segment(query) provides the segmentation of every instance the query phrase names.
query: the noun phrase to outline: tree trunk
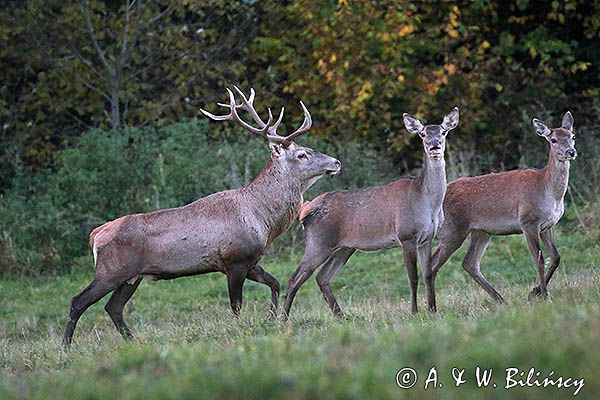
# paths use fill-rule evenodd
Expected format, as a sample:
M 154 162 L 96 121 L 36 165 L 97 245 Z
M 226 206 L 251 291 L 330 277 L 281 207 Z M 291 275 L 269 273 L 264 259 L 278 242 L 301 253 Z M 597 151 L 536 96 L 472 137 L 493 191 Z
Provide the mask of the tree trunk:
M 121 129 L 119 96 L 118 93 L 119 86 L 118 82 L 113 82 L 113 85 L 111 85 L 111 118 L 112 130 L 115 132 L 120 132 Z

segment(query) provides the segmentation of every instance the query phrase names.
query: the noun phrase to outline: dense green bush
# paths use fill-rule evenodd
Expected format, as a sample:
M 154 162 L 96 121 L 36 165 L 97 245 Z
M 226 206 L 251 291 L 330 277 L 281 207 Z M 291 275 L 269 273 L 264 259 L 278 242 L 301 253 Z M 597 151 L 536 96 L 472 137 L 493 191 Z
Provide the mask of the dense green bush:
M 24 170 L 18 159 L 14 162 L 17 175 L 0 201 L 0 272 L 31 272 L 56 271 L 70 268 L 78 257 L 87 256 L 87 235 L 92 228 L 121 215 L 183 205 L 214 192 L 241 186 L 259 173 L 269 157 L 269 151 L 265 142 L 237 132 L 224 131 L 212 136 L 208 133 L 206 121 L 191 121 L 158 128 L 129 129 L 119 135 L 94 129 L 85 133 L 71 146 L 62 152 L 57 170 L 47 170 L 36 173 Z M 299 142 L 342 159 L 345 167 L 341 175 L 318 184 L 307 194 L 307 198 L 329 189 L 361 186 L 382 181 L 385 163 L 375 151 L 359 143 L 352 142 L 339 146 L 306 135 Z

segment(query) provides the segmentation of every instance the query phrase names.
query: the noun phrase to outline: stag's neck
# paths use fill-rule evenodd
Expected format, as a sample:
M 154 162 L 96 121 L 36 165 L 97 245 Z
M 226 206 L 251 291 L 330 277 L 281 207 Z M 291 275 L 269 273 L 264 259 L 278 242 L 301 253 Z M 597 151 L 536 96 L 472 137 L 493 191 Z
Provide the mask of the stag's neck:
M 423 202 L 430 204 L 432 208 L 440 208 L 442 204 L 445 195 L 447 182 L 446 179 L 445 160 L 443 158 L 439 160 L 433 160 L 425 154 L 424 161 L 424 166 L 419 180 L 421 187 L 421 195 Z
M 568 185 L 570 161 L 560 161 L 550 148 L 549 154 L 548 163 L 545 169 L 545 177 L 546 187 L 549 193 L 557 200 L 561 200 L 566 193 Z
M 248 206 L 252 208 L 255 214 L 262 222 L 269 232 L 269 242 L 282 233 L 289 227 L 294 220 L 301 204 L 303 200 L 302 193 L 302 186 L 298 179 L 292 176 L 281 168 L 277 163 L 270 159 L 261 172 L 252 182 L 242 189 L 246 196 L 248 202 Z

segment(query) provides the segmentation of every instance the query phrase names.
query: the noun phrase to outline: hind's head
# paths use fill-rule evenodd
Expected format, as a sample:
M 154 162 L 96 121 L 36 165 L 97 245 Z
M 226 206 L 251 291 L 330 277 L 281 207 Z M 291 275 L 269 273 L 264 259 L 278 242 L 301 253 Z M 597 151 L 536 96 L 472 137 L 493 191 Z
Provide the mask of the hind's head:
M 424 124 L 416 118 L 406 113 L 403 114 L 403 118 L 406 129 L 411 133 L 416 134 L 422 139 L 423 147 L 426 156 L 435 161 L 439 161 L 444 159 L 445 143 L 448 132 L 454 129 L 458 126 L 459 118 L 459 111 L 458 107 L 454 107 L 449 114 L 444 117 L 441 124 L 422 125 Z
M 542 121 L 536 118 L 532 120 L 533 127 L 537 134 L 545 138 L 550 144 L 552 151 L 559 161 L 565 162 L 574 160 L 577 156 L 577 152 L 575 148 L 575 136 L 573 128 L 574 120 L 569 110 L 563 116 L 561 127 L 551 129 Z

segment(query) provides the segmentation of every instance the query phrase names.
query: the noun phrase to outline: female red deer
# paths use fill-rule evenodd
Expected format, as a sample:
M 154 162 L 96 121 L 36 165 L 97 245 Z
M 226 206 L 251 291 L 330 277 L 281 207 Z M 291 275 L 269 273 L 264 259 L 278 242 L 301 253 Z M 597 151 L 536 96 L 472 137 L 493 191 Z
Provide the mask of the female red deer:
M 335 315 L 341 315 L 342 311 L 333 294 L 330 283 L 356 250 L 371 251 L 402 246 L 405 264 L 411 286 L 412 312 L 417 313 L 417 258 L 421 265 L 427 288 L 428 307 L 435 310 L 435 301 L 431 268 L 431 242 L 443 220 L 442 205 L 446 188 L 446 177 L 444 155 L 446 134 L 457 127 L 459 120 L 459 110 L 455 107 L 443 120 L 441 125 L 423 125 L 419 120 L 407 114 L 403 115 L 405 126 L 410 133 L 418 134 L 422 140 L 424 155 L 424 166 L 420 177 L 400 179 L 385 185 L 357 190 L 337 191 L 323 194 L 303 206 L 300 217 L 306 232 L 306 248 L 300 264 L 289 280 L 284 307 L 285 315 L 289 314 L 294 297 L 300 287 L 319 266 L 323 265 L 316 278 L 325 299 Z
M 550 146 L 547 166 L 542 169 L 523 169 L 459 179 L 449 184 L 444 202 L 445 221 L 439 233 L 440 243 L 433 255 L 433 270 L 434 278 L 447 260 L 461 245 L 467 236 L 471 237 L 467 253 L 462 263 L 463 267 L 489 295 L 501 303 L 505 300 L 488 282 L 480 271 L 480 262 L 492 235 L 524 234 L 538 271 L 540 282 L 529 295 L 547 297 L 547 286 L 560 261 L 560 256 L 552 236 L 552 228 L 559 222 L 564 210 L 564 198 L 568 185 L 570 161 L 574 160 L 577 154 L 574 147 L 573 118 L 569 111 L 563 116 L 561 128 L 549 129 L 543 122 L 534 118 L 532 122 L 535 131 L 549 142 Z M 544 259 L 540 245 L 540 239 L 550 254 L 551 264 L 549 270 L 545 273 Z
M 258 264 L 269 244 L 289 227 L 296 217 L 303 200 L 302 195 L 318 178 L 326 174 L 337 174 L 342 166 L 337 159 L 294 144 L 293 140 L 310 129 L 312 124 L 309 112 L 301 102 L 305 118 L 301 127 L 287 137 L 278 136 L 277 129 L 283 118 L 283 107 L 278 118 L 274 123 L 270 109 L 267 123 L 260 118 L 253 106 L 254 94 L 253 89 L 249 99 L 236 87 L 243 101 L 236 105 L 234 95 L 228 88 L 230 104 L 219 104 L 230 109 L 230 114 L 217 116 L 201 110 L 206 115 L 215 120 L 234 120 L 253 133 L 268 140 L 272 156 L 258 177 L 244 188 L 216 193 L 181 207 L 142 214 L 128 215 L 107 223 L 93 230 L 90 239 L 96 270 L 95 277 L 90 285 L 72 299 L 70 312 L 62 345 L 69 347 L 78 320 L 84 311 L 107 294 L 113 292 L 105 308 L 120 333 L 127 339 L 132 336 L 123 319 L 123 309 L 144 277 L 152 279 L 169 279 L 212 272 L 226 273 L 231 307 L 235 315 L 239 313 L 242 302 L 242 288 L 246 278 L 270 286 L 272 294 L 272 313 L 276 312 L 279 292 L 279 282 Z M 242 120 L 237 113 L 239 109 L 247 111 L 258 126 L 254 127 Z

